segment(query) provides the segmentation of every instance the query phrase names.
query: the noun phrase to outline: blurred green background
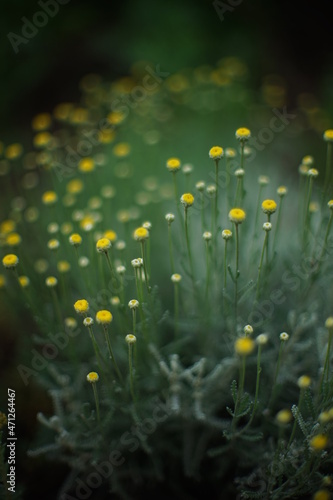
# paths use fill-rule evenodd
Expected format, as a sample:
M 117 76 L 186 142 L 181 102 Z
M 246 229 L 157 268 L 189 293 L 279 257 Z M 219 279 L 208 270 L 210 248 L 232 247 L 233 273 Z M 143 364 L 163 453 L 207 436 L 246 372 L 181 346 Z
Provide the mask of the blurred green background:
M 310 91 L 325 99 L 327 105 L 332 105 L 329 90 L 333 81 L 332 65 L 333 55 L 330 31 L 329 1 L 318 4 L 308 1 L 289 1 L 269 2 L 262 0 L 234 0 L 214 2 L 210 0 L 191 0 L 160 2 L 150 0 L 115 2 L 92 2 L 88 0 L 63 0 L 66 4 L 60 6 L 56 15 L 48 17 L 47 23 L 29 40 L 18 44 L 16 54 L 8 37 L 10 32 L 22 37 L 23 16 L 31 22 L 37 12 L 42 10 L 38 1 L 14 0 L 7 3 L 0 19 L 1 44 L 0 49 L 0 110 L 1 114 L 0 139 L 13 139 L 13 135 L 20 137 L 33 115 L 40 111 L 51 110 L 57 102 L 78 98 L 77 86 L 79 80 L 85 73 L 98 72 L 109 78 L 126 74 L 132 62 L 143 59 L 159 65 L 166 71 L 173 72 L 184 67 L 210 63 L 214 63 L 223 56 L 233 55 L 243 57 L 250 67 L 253 84 L 258 86 L 263 74 L 277 73 L 287 78 L 290 89 L 290 100 L 294 99 L 297 92 Z

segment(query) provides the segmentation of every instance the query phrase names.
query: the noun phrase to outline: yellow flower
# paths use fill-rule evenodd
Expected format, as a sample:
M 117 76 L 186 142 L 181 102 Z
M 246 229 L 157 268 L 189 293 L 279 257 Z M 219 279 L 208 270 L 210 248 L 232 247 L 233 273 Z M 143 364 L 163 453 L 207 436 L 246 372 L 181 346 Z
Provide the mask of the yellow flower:
M 171 281 L 174 283 L 179 283 L 181 281 L 182 277 L 180 274 L 176 273 L 171 276 Z
M 94 170 L 95 168 L 95 163 L 93 159 L 89 157 L 85 157 L 80 160 L 78 166 L 78 170 L 84 173 L 90 172 Z
M 241 141 L 246 141 L 251 137 L 251 133 L 249 129 L 244 127 L 242 127 L 237 129 L 235 134 L 236 138 L 237 139 Z
M 290 410 L 288 409 L 282 409 L 277 413 L 276 418 L 277 422 L 282 425 L 287 424 L 292 420 L 292 414 Z
M 65 273 L 69 271 L 71 266 L 70 265 L 68 261 L 62 260 L 57 263 L 57 268 L 60 273 Z
M 60 244 L 58 240 L 56 239 L 52 239 L 48 241 L 47 245 L 50 250 L 57 250 L 59 248 Z
M 8 246 L 18 246 L 21 242 L 21 237 L 18 233 L 14 233 L 14 232 L 8 235 L 6 239 L 6 242 Z
M 297 382 L 297 383 L 300 389 L 304 389 L 308 388 L 311 384 L 311 379 L 309 376 L 305 375 L 304 375 L 300 377 L 299 378 Z
M 56 203 L 57 199 L 58 199 L 57 194 L 53 191 L 48 191 L 44 193 L 42 197 L 42 202 L 46 205 L 51 205 L 55 203 Z
M 179 159 L 174 157 L 168 159 L 166 165 L 168 170 L 172 172 L 175 172 L 179 170 L 181 166 L 181 163 Z
M 88 215 L 84 217 L 83 218 L 80 222 L 80 226 L 83 230 L 87 232 L 92 230 L 93 229 L 95 225 L 95 221 L 93 217 L 90 215 Z
M 264 213 L 268 214 L 272 214 L 276 211 L 277 207 L 276 201 L 268 199 L 262 202 L 262 209 Z
M 308 177 L 316 178 L 319 174 L 318 170 L 313 168 L 309 169 L 307 173 Z
M 16 225 L 15 221 L 9 219 L 2 222 L 0 228 L 0 232 L 3 234 L 8 234 L 14 231 L 15 231 Z
M 325 326 L 326 328 L 330 330 L 331 329 L 333 328 L 333 317 L 329 317 L 326 319 Z
M 97 383 L 99 379 L 99 376 L 97 372 L 89 372 L 87 376 L 87 380 L 88 382 L 94 384 L 92 383 Z
M 136 343 L 136 336 L 132 334 L 127 334 L 129 335 L 126 335 L 125 339 L 126 343 L 130 345 Z
M 101 310 L 96 313 L 96 322 L 103 325 L 110 324 L 113 318 L 111 312 L 110 312 L 107 310 Z
M 106 230 L 104 233 L 104 237 L 110 240 L 111 243 L 115 242 L 117 239 L 117 235 L 115 231 L 111 230 Z
M 128 306 L 131 309 L 137 309 L 139 306 L 139 301 L 135 299 L 133 299 L 129 301 Z
M 119 111 L 113 111 L 107 115 L 107 120 L 110 124 L 115 125 L 117 125 L 121 123 L 125 118 L 125 114 Z
M 320 451 L 327 447 L 328 441 L 328 436 L 323 434 L 319 434 L 315 436 L 310 440 L 310 447 L 315 451 Z
M 82 243 L 82 238 L 79 234 L 75 233 L 73 233 L 69 238 L 69 240 L 70 244 L 76 247 L 80 246 Z
M 209 151 L 209 157 L 214 160 L 217 160 L 222 158 L 223 156 L 223 148 L 222 148 L 218 146 L 213 146 Z
M 333 141 L 333 129 L 329 129 L 324 132 L 323 137 L 325 141 L 329 142 Z
M 329 491 L 325 489 L 321 489 L 316 492 L 313 497 L 313 500 L 329 500 L 331 499 L 331 495 Z
M 111 241 L 107 238 L 102 238 L 98 240 L 96 244 L 96 249 L 98 253 L 107 252 L 111 247 Z
M 46 129 L 50 127 L 51 123 L 51 115 L 48 113 L 40 113 L 33 118 L 32 123 L 32 128 L 37 131 L 45 130 Z
M 277 192 L 278 196 L 283 197 L 287 194 L 287 188 L 284 186 L 280 186 L 277 190 Z
M 33 143 L 36 148 L 42 148 L 46 146 L 50 143 L 52 139 L 52 135 L 48 132 L 44 131 L 44 132 L 37 133 L 33 139 Z
M 83 190 L 84 186 L 84 185 L 81 179 L 73 179 L 67 183 L 66 189 L 68 193 L 73 194 L 77 194 L 81 192 Z
M 136 241 L 143 241 L 149 238 L 149 232 L 147 229 L 143 227 L 139 227 L 134 231 L 133 236 Z
M 98 141 L 103 144 L 108 144 L 112 142 L 115 138 L 115 134 L 114 130 L 110 129 L 103 129 L 98 132 Z
M 18 265 L 19 261 L 18 257 L 14 254 L 7 254 L 2 260 L 3 266 L 8 269 L 12 269 L 16 267 Z
M 53 276 L 50 276 L 46 278 L 45 282 L 47 287 L 51 287 L 51 288 L 56 286 L 58 282 L 57 278 Z
M 127 143 L 123 142 L 115 145 L 113 149 L 113 154 L 118 157 L 126 157 L 130 152 L 130 145 Z
M 74 305 L 74 308 L 77 313 L 84 314 L 89 310 L 89 305 L 88 301 L 84 299 L 79 299 L 81 300 L 76 301 Z
M 229 219 L 230 221 L 236 223 L 234 224 L 239 224 L 243 222 L 245 220 L 246 216 L 246 214 L 244 210 L 240 208 L 234 208 L 230 210 L 229 215 Z
M 71 317 L 66 317 L 64 320 L 65 326 L 70 329 L 73 330 L 77 327 L 77 320 L 75 318 Z
M 331 209 L 332 211 L 333 207 L 333 200 L 330 200 L 327 205 L 328 205 L 329 209 Z
M 236 156 L 236 152 L 235 149 L 231 148 L 226 148 L 225 152 L 225 156 L 228 158 L 234 158 Z
M 235 351 L 238 355 L 243 356 L 247 356 L 252 353 L 255 347 L 255 342 L 249 337 L 242 337 L 237 339 L 234 345 Z
M 69 118 L 70 112 L 71 112 L 73 108 L 73 104 L 71 103 L 59 103 L 61 104 L 57 105 L 53 112 L 54 115 L 57 120 L 65 120 Z
M 185 208 L 192 206 L 194 202 L 194 196 L 190 193 L 186 193 L 182 195 L 180 199 L 181 203 L 183 204 Z
M 258 181 L 259 185 L 264 186 L 268 184 L 269 184 L 269 177 L 268 177 L 264 175 L 260 175 L 258 178 Z
M 5 157 L 10 160 L 14 160 L 18 158 L 22 154 L 23 150 L 22 145 L 18 143 L 15 143 L 8 146 L 7 147 L 5 151 Z
M 30 283 L 30 281 L 28 277 L 26 276 L 20 276 L 19 279 L 19 283 L 22 288 L 26 288 Z
M 303 158 L 301 163 L 304 165 L 308 166 L 312 166 L 314 162 L 314 158 L 312 156 L 308 155 L 304 157 Z

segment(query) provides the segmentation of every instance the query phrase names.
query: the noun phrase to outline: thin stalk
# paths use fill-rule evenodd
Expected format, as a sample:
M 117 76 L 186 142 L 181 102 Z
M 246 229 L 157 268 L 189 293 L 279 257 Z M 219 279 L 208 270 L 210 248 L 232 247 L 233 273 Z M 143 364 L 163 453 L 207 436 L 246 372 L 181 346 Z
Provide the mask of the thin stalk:
M 320 385 L 321 389 L 321 394 L 323 394 L 323 390 L 324 382 L 328 383 L 329 382 L 329 378 L 330 354 L 332 341 L 333 329 L 330 328 L 329 330 L 328 343 L 326 355 L 325 359 L 323 372 Z
M 324 242 L 321 253 L 319 258 L 318 265 L 318 270 L 322 260 L 327 247 L 327 242 L 331 226 L 333 218 L 333 211 L 331 208 L 330 213 L 330 215 L 326 231 L 325 235 Z
M 215 195 L 215 221 L 214 228 L 215 226 L 215 231 L 217 231 L 218 212 L 218 169 L 219 159 L 215 160 L 215 186 L 216 190 Z
M 303 240 L 303 251 L 305 250 L 308 236 L 309 216 L 309 207 L 311 200 L 313 183 L 313 179 L 312 175 L 309 179 L 309 184 L 305 207 L 304 223 Z
M 58 298 L 57 294 L 54 288 L 52 286 L 51 288 L 51 292 L 53 303 L 54 303 L 54 307 L 59 325 L 61 328 L 63 322 L 60 304 Z
M 224 289 L 226 289 L 227 281 L 227 244 L 228 240 L 226 238 L 224 248 Z
M 276 384 L 278 377 L 280 369 L 281 362 L 282 356 L 283 348 L 285 341 L 280 341 L 280 345 L 279 350 L 277 363 L 274 375 L 272 387 L 271 392 L 271 396 L 268 406 L 273 403 L 275 395 L 276 389 Z
M 239 234 L 238 225 L 239 224 L 235 223 L 236 243 L 236 259 L 235 280 L 235 327 L 237 324 L 238 304 L 238 287 L 239 267 Z
M 290 446 L 291 445 L 295 435 L 297 426 L 297 420 L 298 419 L 294 418 L 294 422 L 291 434 L 287 447 L 288 450 Z M 297 412 L 299 412 L 301 407 L 302 401 L 303 401 L 304 389 L 301 389 L 297 406 Z
M 202 234 L 205 230 L 205 208 L 204 195 L 202 191 L 200 192 L 201 206 L 201 218 Z
M 236 191 L 234 205 L 236 208 L 238 205 L 238 201 L 240 197 L 241 189 L 242 185 L 242 181 L 241 177 L 237 177 Z
M 179 198 L 177 182 L 176 176 L 176 172 L 174 172 L 172 173 L 173 177 L 174 189 L 175 199 L 177 211 L 179 218 L 180 223 L 182 220 L 179 204 Z
M 132 329 L 134 336 L 136 332 L 136 310 L 134 307 L 132 310 Z
M 144 272 L 145 282 L 148 294 L 150 294 L 151 290 L 150 285 L 149 287 L 149 282 L 146 264 L 146 260 L 145 243 L 143 240 L 140 242 L 141 246 L 141 251 L 143 263 L 143 268 Z
M 265 236 L 262 250 L 261 255 L 260 261 L 258 269 L 257 289 L 256 294 L 256 301 L 259 297 L 259 290 L 260 280 L 262 268 L 264 257 L 265 252 L 267 249 L 267 245 L 268 231 L 265 231 Z
M 120 381 L 122 382 L 123 380 L 122 376 L 116 361 L 113 353 L 109 336 L 108 331 L 106 327 L 103 328 L 104 332 L 105 338 L 107 345 L 109 353 L 110 358 L 114 366 L 116 372 Z
M 100 414 L 99 399 L 97 390 L 96 385 L 95 383 L 92 383 L 92 385 L 94 396 L 96 408 L 97 419 L 99 423 L 100 421 Z
M 180 284 L 176 283 L 174 285 L 174 315 L 175 329 L 175 335 L 177 338 L 179 331 L 179 285 Z
M 88 330 L 90 338 L 92 342 L 93 347 L 98 365 L 101 372 L 104 373 L 104 372 L 101 361 L 101 355 L 100 350 L 94 335 L 92 328 L 89 326 L 88 325 Z
M 247 357 L 243 356 L 241 361 L 239 373 L 239 379 L 237 395 L 234 411 L 234 415 L 232 425 L 233 430 L 235 430 L 237 421 L 237 412 L 239 404 L 243 394 L 245 378 L 246 364 L 246 358 Z
M 278 209 L 276 224 L 275 229 L 273 243 L 272 251 L 274 256 L 275 244 L 276 246 L 277 237 L 280 226 L 281 216 L 281 212 L 283 200 L 283 197 L 281 197 Z
M 205 242 L 206 250 L 206 277 L 205 296 L 205 302 L 207 305 L 208 291 L 210 280 L 211 268 L 210 264 L 211 264 L 210 254 L 209 247 L 209 241 L 207 241 Z
M 130 383 L 130 390 L 133 401 L 134 404 L 136 401 L 134 389 L 134 385 L 133 368 L 133 344 L 130 344 L 129 342 L 128 347 L 129 363 Z
M 108 252 L 104 252 L 107 260 L 108 266 L 109 267 L 112 279 L 115 279 L 115 275 L 112 263 L 110 257 L 109 258 Z
M 247 425 L 249 427 L 252 422 L 257 408 L 259 391 L 260 380 L 261 368 L 260 364 L 261 362 L 261 357 L 262 345 L 258 346 L 257 362 L 257 366 L 256 387 L 255 396 L 252 413 L 249 421 Z
M 174 260 L 173 249 L 172 236 L 171 229 L 171 225 L 169 222 L 168 227 L 168 237 L 169 249 L 170 263 L 171 269 L 171 273 L 174 274 L 175 270 Z
M 186 242 L 188 253 L 190 269 L 191 276 L 194 292 L 195 290 L 195 286 L 194 269 L 190 245 L 188 227 L 188 209 L 185 205 L 184 211 L 185 217 L 185 230 Z
M 332 142 L 328 140 L 327 145 L 326 165 L 325 176 L 325 178 L 323 196 L 323 202 L 324 200 L 329 186 L 331 174 L 332 154 Z

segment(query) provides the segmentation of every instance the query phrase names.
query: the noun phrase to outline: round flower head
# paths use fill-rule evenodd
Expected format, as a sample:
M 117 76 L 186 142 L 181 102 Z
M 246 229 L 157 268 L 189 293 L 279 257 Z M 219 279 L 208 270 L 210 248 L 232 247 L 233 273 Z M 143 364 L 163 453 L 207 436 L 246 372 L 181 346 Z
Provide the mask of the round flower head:
M 309 387 L 311 384 L 311 379 L 309 376 L 305 375 L 299 377 L 297 383 L 300 389 L 304 389 Z
M 48 277 L 47 277 L 45 281 L 46 285 L 46 286 L 51 288 L 56 286 L 58 282 L 57 278 L 53 277 L 55 276 L 50 276 Z
M 86 317 L 85 319 L 84 317 L 83 324 L 84 326 L 89 327 L 93 325 L 94 323 L 94 321 L 92 317 Z
M 47 231 L 51 234 L 56 234 L 59 230 L 59 225 L 57 223 L 53 222 L 53 223 L 48 224 L 47 229 Z
M 264 213 L 268 214 L 272 214 L 276 211 L 277 207 L 276 201 L 268 199 L 262 202 L 262 209 Z
M 136 340 L 136 336 L 132 334 L 128 334 L 127 336 L 126 334 L 125 340 L 127 344 L 132 345 L 130 344 L 135 344 L 137 339 Z
M 6 244 L 9 246 L 14 247 L 18 246 L 21 242 L 21 236 L 17 233 L 13 232 L 13 233 L 8 234 L 6 238 Z
M 280 340 L 283 341 L 287 341 L 289 339 L 289 335 L 285 332 L 282 332 L 280 335 Z
M 117 296 L 115 296 L 110 299 L 110 302 L 112 306 L 117 307 L 120 305 L 120 298 Z
M 64 320 L 65 326 L 70 329 L 72 330 L 76 328 L 77 326 L 77 322 L 75 318 L 71 317 L 66 317 Z
M 95 168 L 95 164 L 93 159 L 88 157 L 84 158 L 82 158 L 79 162 L 78 167 L 79 171 L 83 172 L 84 173 L 93 171 Z
M 98 240 L 96 244 L 96 248 L 97 252 L 102 253 L 106 253 L 111 247 L 111 243 L 109 239 L 107 238 L 102 238 Z
M 319 174 L 318 170 L 313 168 L 309 169 L 307 173 L 308 177 L 316 178 Z
M 181 166 L 181 163 L 179 159 L 174 157 L 168 159 L 166 165 L 168 170 L 172 172 L 175 172 L 179 170 Z
M 236 152 L 235 149 L 231 148 L 226 148 L 225 152 L 225 156 L 228 158 L 234 158 L 236 156 Z
M 244 127 L 242 127 L 237 129 L 235 135 L 236 139 L 240 140 L 241 141 L 246 141 L 251 137 L 251 133 L 249 129 Z
M 246 325 L 243 330 L 244 334 L 247 336 L 252 335 L 254 330 L 252 326 L 250 325 Z
M 310 440 L 310 447 L 315 451 L 320 451 L 327 447 L 328 441 L 328 436 L 327 436 L 323 434 L 319 434 L 315 436 Z
M 234 172 L 234 175 L 238 178 L 243 178 L 245 174 L 245 170 L 240 168 L 238 169 Z
M 213 184 L 209 184 L 211 185 L 208 185 L 206 189 L 208 195 L 209 194 L 210 196 L 214 196 L 216 192 L 216 186 Z
M 133 236 L 136 241 L 144 241 L 149 238 L 149 230 L 143 227 L 139 227 L 134 231 Z
M 170 224 L 175 220 L 175 218 L 174 214 L 170 213 L 167 213 L 165 217 L 166 221 Z
M 246 216 L 246 215 L 245 211 L 240 208 L 234 208 L 232 209 L 231 209 L 228 216 L 230 221 L 236 223 L 234 224 L 239 224 L 243 222 L 245 220 Z
M 76 247 L 80 246 L 82 243 L 82 238 L 79 234 L 75 233 L 73 233 L 69 238 L 69 240 L 70 244 Z
M 71 266 L 69 262 L 64 260 L 62 260 L 57 263 L 57 268 L 60 273 L 65 273 L 69 271 Z
M 91 372 L 89 373 L 88 373 L 87 377 L 87 381 L 92 384 L 98 382 L 99 378 L 99 376 L 97 372 Z
M 3 266 L 8 269 L 13 269 L 18 265 L 19 261 L 18 257 L 14 254 L 7 254 L 2 260 Z
M 133 299 L 129 301 L 128 306 L 131 309 L 137 309 L 139 306 L 139 301 L 135 299 Z
M 20 276 L 19 279 L 19 283 L 22 288 L 25 288 L 29 286 L 30 282 L 29 278 L 26 276 Z
M 227 241 L 228 240 L 232 237 L 232 232 L 228 229 L 224 229 L 221 234 L 222 234 L 222 238 Z
M 292 414 L 290 410 L 288 409 L 283 409 L 279 411 L 276 416 L 276 419 L 279 424 L 284 425 L 288 424 L 292 419 Z
M 81 256 L 78 261 L 79 266 L 82 268 L 86 268 L 89 264 L 90 263 L 89 259 L 85 256 Z
M 255 343 L 251 338 L 247 337 L 242 337 L 237 339 L 234 345 L 235 351 L 239 356 L 247 356 L 251 354 L 254 349 L 255 345 Z
M 199 192 L 203 192 L 205 188 L 205 182 L 203 181 L 198 181 L 195 186 L 196 188 Z
M 282 198 L 283 197 L 287 194 L 287 188 L 284 186 L 280 186 L 279 188 L 278 186 L 277 192 L 278 196 Z
M 103 236 L 108 239 L 109 239 L 111 243 L 114 243 L 117 239 L 117 235 L 115 231 L 111 230 L 108 230 L 104 232 Z
M 325 489 L 321 489 L 317 491 L 316 491 L 313 497 L 313 500 L 329 500 L 331 499 L 331 495 L 329 491 Z M 329 484 L 331 484 L 330 482 Z
M 48 241 L 47 245 L 50 250 L 57 250 L 59 248 L 60 244 L 59 240 L 55 239 L 52 239 Z
M 194 198 L 192 194 L 190 193 L 186 193 L 182 195 L 180 199 L 181 203 L 183 204 L 185 208 L 192 206 L 194 202 Z
M 193 170 L 193 166 L 190 164 L 185 164 L 182 169 L 183 174 L 185 175 L 189 175 Z
M 258 335 L 256 339 L 256 343 L 259 345 L 263 345 L 267 344 L 268 340 L 268 335 L 263 333 L 263 334 Z
M 307 165 L 301 164 L 298 169 L 300 175 L 305 176 L 308 174 L 309 168 Z
M 328 317 L 325 322 L 325 327 L 330 330 L 333 329 L 333 317 Z
M 329 129 L 325 131 L 323 135 L 324 140 L 328 142 L 332 142 L 333 140 L 333 129 Z
M 206 241 L 210 241 L 212 238 L 212 233 L 208 231 L 205 231 L 203 234 L 203 239 Z
M 124 275 L 126 271 L 126 270 L 125 266 L 121 265 L 120 265 L 116 267 L 116 270 L 119 275 Z
M 307 155 L 305 156 L 304 156 L 302 160 L 302 164 L 310 167 L 311 166 L 312 166 L 314 162 L 314 158 L 312 156 L 308 155 Z
M 126 242 L 122 240 L 120 240 L 116 242 L 115 248 L 120 251 L 124 250 L 126 247 Z
M 171 276 L 171 281 L 174 283 L 179 283 L 181 281 L 182 277 L 180 274 L 176 273 Z
M 328 206 L 331 211 L 333 208 L 333 200 L 330 200 L 327 205 L 328 205 Z
M 259 185 L 264 186 L 268 184 L 269 182 L 269 178 L 267 176 L 261 175 L 258 177 L 258 181 Z
M 89 310 L 89 305 L 88 301 L 84 299 L 79 299 L 81 300 L 76 301 L 74 305 L 74 308 L 77 313 L 84 314 Z
M 214 160 L 218 160 L 222 158 L 223 156 L 223 148 L 218 146 L 213 146 L 209 151 L 209 157 Z
M 324 411 L 319 414 L 318 420 L 321 424 L 325 424 L 329 422 L 331 419 L 330 415 L 328 411 Z
M 83 190 L 84 186 L 84 185 L 81 179 L 72 179 L 71 182 L 70 180 L 66 186 L 66 188 L 67 192 L 71 194 L 77 194 L 81 192 Z
M 131 264 L 133 268 L 139 268 L 141 267 L 141 263 L 139 259 L 133 259 L 132 261 L 131 259 Z
M 16 230 L 16 224 L 14 220 L 9 219 L 3 221 L 0 226 L 0 232 L 3 234 L 8 234 Z
M 107 310 L 101 310 L 96 313 L 96 319 L 97 323 L 104 325 L 110 324 L 113 318 L 112 317 L 112 313 Z
M 271 231 L 272 228 L 272 224 L 269 222 L 265 222 L 263 225 L 263 230 L 267 232 Z
M 310 201 L 309 208 L 309 212 L 312 213 L 316 213 L 319 209 L 320 208 L 318 203 L 313 201 L 311 203 Z
M 53 191 L 48 191 L 43 194 L 42 199 L 43 204 L 47 205 L 51 205 L 55 203 L 56 203 L 57 199 L 58 199 L 57 194 Z

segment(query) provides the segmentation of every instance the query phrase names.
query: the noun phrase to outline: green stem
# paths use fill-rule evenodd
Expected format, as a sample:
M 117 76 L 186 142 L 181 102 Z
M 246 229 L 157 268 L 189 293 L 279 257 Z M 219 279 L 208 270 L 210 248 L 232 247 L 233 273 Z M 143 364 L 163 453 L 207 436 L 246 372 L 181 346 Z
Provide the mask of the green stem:
M 96 385 L 95 383 L 92 383 L 92 385 L 94 396 L 96 408 L 97 419 L 100 424 L 100 414 L 99 401 L 98 394 L 97 390 Z
M 190 269 L 191 277 L 194 291 L 195 293 L 195 286 L 194 269 L 190 245 L 188 227 L 188 211 L 187 207 L 184 208 L 185 220 L 185 230 L 186 242 L 188 253 Z
M 53 287 L 51 289 L 52 298 L 54 303 L 54 306 L 58 322 L 60 327 L 62 327 L 63 322 L 62 317 L 61 309 L 57 294 Z
M 202 191 L 200 192 L 201 204 L 201 218 L 202 234 L 205 230 L 205 214 L 204 207 L 205 209 L 204 195 Z
M 291 445 L 295 435 L 297 426 L 297 418 L 294 418 L 294 422 L 291 435 L 287 446 L 287 449 L 289 449 L 290 445 Z M 297 407 L 297 412 L 301 411 L 300 410 L 303 399 L 304 390 L 302 389 L 301 388 Z
M 277 237 L 280 225 L 281 217 L 281 212 L 283 199 L 281 196 L 280 200 L 277 217 L 275 229 L 273 244 L 273 247 L 272 250 L 274 256 L 275 244 L 276 246 Z
M 239 381 L 237 395 L 234 411 L 234 415 L 232 425 L 233 430 L 235 430 L 237 422 L 237 412 L 239 404 L 243 394 L 245 378 L 246 364 L 246 358 L 247 357 L 243 356 L 241 361 L 239 375 Z
M 258 270 L 257 288 L 256 295 L 256 301 L 259 297 L 259 289 L 261 273 L 263 262 L 265 252 L 267 249 L 267 245 L 268 231 L 265 231 L 265 236 L 262 251 L 259 265 Z
M 238 225 L 239 224 L 235 223 L 236 243 L 236 259 L 235 280 L 235 328 L 237 325 L 238 303 L 238 287 L 239 267 L 239 234 Z
M 134 307 L 132 310 L 132 316 L 133 323 L 132 325 L 133 333 L 135 336 L 136 328 L 136 310 Z
M 210 260 L 209 243 L 210 242 L 206 241 L 206 264 L 206 277 L 205 296 L 205 302 L 207 305 L 208 291 L 210 280 Z
M 172 237 L 171 229 L 171 225 L 169 222 L 168 227 L 168 238 L 169 248 L 170 264 L 171 268 L 171 272 L 173 275 L 175 271 L 174 260 L 173 250 Z
M 331 208 L 330 213 L 331 211 L 330 215 L 326 231 L 324 240 L 324 244 L 322 248 L 318 263 L 318 269 L 319 271 L 319 267 L 322 260 L 327 247 L 327 242 L 331 226 L 333 218 L 333 211 Z
M 89 326 L 88 325 L 88 330 L 93 346 L 96 358 L 99 368 L 102 373 L 104 373 L 104 371 L 102 367 L 101 358 L 101 354 L 96 340 L 91 327 Z
M 313 178 L 312 175 L 309 179 L 309 185 L 307 198 L 305 208 L 304 224 L 303 243 L 303 251 L 305 251 L 308 236 L 309 216 L 309 208 L 311 200 L 313 182 Z
M 260 345 L 258 346 L 257 365 L 256 388 L 255 394 L 255 398 L 252 413 L 249 421 L 247 425 L 250 426 L 254 418 L 257 407 L 259 391 L 260 380 L 261 368 L 260 364 L 261 362 L 261 354 L 262 346 Z
M 283 348 L 285 341 L 280 341 L 280 345 L 279 350 L 277 363 L 274 375 L 272 387 L 271 392 L 271 397 L 269 402 L 268 405 L 269 406 L 273 403 L 275 396 L 276 388 L 276 384 L 280 369 L 281 362 L 282 356 Z
M 128 350 L 129 358 L 129 362 L 130 382 L 130 390 L 133 401 L 135 403 L 136 401 L 134 389 L 134 385 L 133 368 L 133 344 L 128 344 L 129 352 Z
M 224 251 L 224 289 L 226 289 L 227 281 L 227 240 L 225 240 Z
M 327 384 L 329 381 L 329 374 L 330 358 L 330 354 L 332 341 L 333 329 L 329 329 L 328 343 L 326 355 L 325 359 L 323 372 L 320 385 L 321 389 L 321 394 L 323 394 L 323 392 L 324 380 Z
M 175 335 L 177 338 L 179 331 L 179 290 L 178 286 L 179 287 L 178 283 L 175 283 L 174 286 L 174 301 L 175 319 L 174 317 L 175 325 Z
M 120 381 L 122 382 L 123 380 L 122 376 L 116 361 L 113 353 L 109 336 L 108 331 L 106 327 L 104 327 L 104 333 L 108 349 L 111 360 L 114 366 L 116 372 Z
M 149 294 L 151 291 L 151 289 L 149 285 L 149 281 L 148 276 L 146 264 L 145 245 L 144 247 L 145 242 L 143 240 L 139 243 L 141 243 L 141 251 L 143 263 L 143 267 L 145 280 L 147 291 Z
M 324 186 L 323 199 L 325 199 L 326 194 L 328 190 L 330 181 L 331 173 L 332 153 L 332 142 L 328 141 L 327 144 L 327 151 L 326 162 L 325 179 Z

